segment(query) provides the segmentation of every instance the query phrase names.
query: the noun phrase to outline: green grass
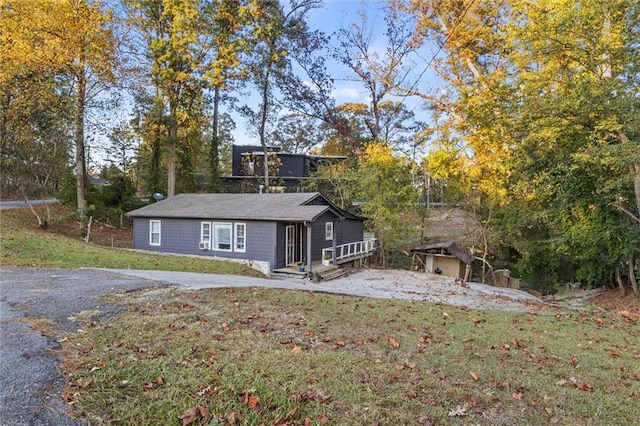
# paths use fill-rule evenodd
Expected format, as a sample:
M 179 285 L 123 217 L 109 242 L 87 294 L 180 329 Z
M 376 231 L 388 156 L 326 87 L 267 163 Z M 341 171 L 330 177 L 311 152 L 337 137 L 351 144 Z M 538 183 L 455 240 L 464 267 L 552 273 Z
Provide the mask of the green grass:
M 188 410 L 209 418 L 209 424 L 276 425 L 417 425 L 441 424 L 519 425 L 542 424 L 579 425 L 640 425 L 640 330 L 638 324 L 613 313 L 530 314 L 472 310 L 422 302 L 367 299 L 296 291 L 253 289 L 202 290 L 197 292 L 158 289 L 105 297 L 105 301 L 125 306 L 124 314 L 109 323 L 94 323 L 91 310 L 78 315 L 87 322 L 83 332 L 60 337 L 62 365 L 69 378 L 69 387 L 63 396 L 76 416 L 87 416 L 94 425 L 176 425 Z M 242 266 L 209 260 L 140 254 L 95 246 L 38 229 L 19 212 L 1 212 L 1 265 L 70 268 L 85 266 L 256 274 Z M 32 323 L 44 333 L 55 333 L 47 323 Z
M 0 224 L 0 265 L 5 266 L 51 268 L 71 268 L 90 267 L 124 269 L 183 271 L 256 276 L 263 275 L 243 264 L 198 258 L 166 255 L 153 255 L 99 246 L 85 243 L 79 238 L 73 239 L 48 231 L 39 229 L 29 209 L 2 210 Z
M 379 300 L 292 291 L 257 289 L 229 289 L 188 292 L 166 290 L 109 297 L 109 302 L 125 304 L 128 311 L 113 323 L 99 324 L 69 338 L 64 344 L 66 369 L 71 378 L 69 392 L 78 415 L 90 415 L 93 424 L 177 425 L 178 417 L 192 407 L 204 407 L 224 424 L 337 424 L 341 425 L 468 424 L 496 425 L 531 424 L 594 425 L 638 424 L 640 415 L 640 335 L 638 325 L 613 314 L 576 313 L 552 315 L 478 311 L 420 302 Z

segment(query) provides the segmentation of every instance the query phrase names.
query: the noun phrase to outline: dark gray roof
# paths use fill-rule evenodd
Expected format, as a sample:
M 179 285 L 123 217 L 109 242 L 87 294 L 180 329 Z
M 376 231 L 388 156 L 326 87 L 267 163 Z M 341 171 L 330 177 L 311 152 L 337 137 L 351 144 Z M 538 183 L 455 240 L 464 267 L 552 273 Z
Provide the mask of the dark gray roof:
M 239 220 L 303 221 L 313 221 L 319 216 L 328 211 L 339 217 L 345 216 L 351 218 L 355 218 L 334 205 L 321 194 L 315 193 L 219 194 L 180 194 L 127 213 L 127 216 L 138 217 L 216 219 Z
M 468 265 L 470 265 L 474 259 L 473 253 L 466 246 L 454 241 L 446 241 L 442 242 L 436 241 L 428 241 L 427 243 L 411 250 L 412 253 L 429 253 L 435 250 L 443 250 Z

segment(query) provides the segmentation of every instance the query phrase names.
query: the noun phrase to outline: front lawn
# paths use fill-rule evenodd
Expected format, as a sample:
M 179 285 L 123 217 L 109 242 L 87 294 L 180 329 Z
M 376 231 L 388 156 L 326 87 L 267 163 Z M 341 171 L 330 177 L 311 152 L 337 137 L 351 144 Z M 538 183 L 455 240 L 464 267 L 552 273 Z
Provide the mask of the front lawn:
M 368 299 L 308 292 L 259 289 L 214 289 L 195 292 L 159 290 L 109 297 L 110 302 L 126 305 L 127 311 L 115 322 L 95 324 L 88 321 L 82 333 L 67 336 L 63 349 L 65 370 L 70 376 L 70 386 L 64 397 L 79 415 L 89 415 L 92 424 L 178 425 L 183 424 L 299 425 L 324 424 L 347 425 L 432 425 L 437 424 L 528 425 L 537 424 L 592 425 L 637 424 L 640 414 L 640 330 L 634 318 L 612 313 L 529 314 L 471 310 L 424 302 Z

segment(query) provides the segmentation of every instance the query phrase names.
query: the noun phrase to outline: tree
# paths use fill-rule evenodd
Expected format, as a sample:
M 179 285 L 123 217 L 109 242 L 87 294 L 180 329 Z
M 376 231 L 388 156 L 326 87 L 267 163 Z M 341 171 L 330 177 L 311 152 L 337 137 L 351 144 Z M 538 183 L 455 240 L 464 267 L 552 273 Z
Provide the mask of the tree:
M 302 114 L 293 113 L 283 115 L 278 118 L 275 128 L 271 133 L 270 137 L 274 144 L 280 146 L 285 152 L 300 153 L 306 153 L 314 147 L 324 144 L 324 133 L 318 121 Z
M 176 195 L 176 172 L 180 151 L 184 152 L 187 147 L 187 132 L 180 132 L 193 124 L 191 120 L 200 120 L 203 115 L 203 87 L 202 74 L 207 45 L 202 40 L 203 11 L 200 0 L 126 0 L 129 10 L 129 22 L 136 27 L 142 40 L 147 58 L 150 63 L 149 79 L 156 91 L 151 95 L 155 97 L 153 121 L 166 131 L 161 140 L 166 142 L 167 182 L 167 196 Z
M 413 120 L 413 113 L 407 110 L 402 102 L 393 103 L 387 99 L 393 87 L 391 83 L 405 78 L 409 68 L 407 62 L 408 57 L 414 50 L 410 43 L 411 35 L 409 21 L 397 19 L 390 10 L 385 18 L 386 28 L 385 34 L 386 42 L 386 50 L 382 56 L 377 50 L 373 36 L 374 29 L 369 24 L 367 15 L 361 10 L 360 15 L 361 23 L 353 23 L 347 28 L 342 28 L 337 32 L 339 44 L 334 50 L 334 57 L 352 70 L 356 77 L 364 86 L 370 100 L 369 105 L 361 104 L 342 105 L 342 109 L 351 112 L 357 119 L 357 127 L 351 130 L 357 135 L 354 139 L 363 138 L 375 143 L 381 141 L 394 144 L 405 142 L 400 138 L 393 140 L 394 132 L 416 126 L 402 124 L 408 120 Z M 416 132 L 416 127 L 409 131 Z
M 220 105 L 225 98 L 224 93 L 234 86 L 234 83 L 244 81 L 246 73 L 242 66 L 241 57 L 249 45 L 246 38 L 246 32 L 249 18 L 247 2 L 235 0 L 217 0 L 205 5 L 205 24 L 203 28 L 206 34 L 211 37 L 208 57 L 205 63 L 204 80 L 213 91 L 212 108 L 212 123 L 209 147 L 209 189 L 217 193 L 223 188 L 219 178 L 221 173 L 220 166 L 220 160 L 221 146 L 224 142 L 221 126 L 223 122 L 220 111 Z
M 86 209 L 85 189 L 86 177 L 85 137 L 84 133 L 86 112 L 90 101 L 114 81 L 116 42 L 110 27 L 113 23 L 111 11 L 104 10 L 102 1 L 70 0 L 63 1 L 49 0 L 34 1 L 26 0 L 6 0 L 0 6 L 2 10 L 0 21 L 0 61 L 3 65 L 0 74 L 0 81 L 6 82 L 19 75 L 46 72 L 68 78 L 73 82 L 75 107 L 74 116 L 74 133 L 77 203 L 78 212 L 82 217 Z
M 14 78 L 9 84 L 3 85 L 0 94 L 0 170 L 3 189 L 19 195 L 27 199 L 35 197 L 44 200 L 55 196 L 60 182 L 69 165 L 73 125 L 69 118 L 73 110 L 72 99 L 66 95 L 66 87 L 50 75 L 32 74 Z M 49 205 L 45 203 L 48 216 L 44 219 L 32 208 L 40 226 L 44 226 L 52 220 Z
M 258 135 L 263 151 L 265 189 L 268 193 L 270 187 L 269 178 L 267 131 L 267 127 L 274 105 L 274 92 L 275 80 L 282 80 L 291 75 L 291 66 L 288 56 L 288 40 L 293 40 L 308 29 L 304 20 L 308 12 L 321 4 L 321 0 L 292 0 L 289 5 L 289 10 L 285 11 L 278 1 L 261 1 L 253 0 L 250 4 L 250 11 L 252 30 L 251 39 L 250 78 L 259 93 L 260 103 L 258 111 L 251 114 L 255 120 Z
M 133 167 L 135 163 L 135 158 L 138 142 L 136 138 L 135 132 L 130 123 L 121 123 L 117 126 L 109 133 L 109 139 L 111 143 L 109 151 L 110 155 L 107 160 L 117 167 L 125 175 L 131 175 L 133 171 Z
M 419 224 L 416 213 L 419 205 L 419 195 L 413 183 L 413 169 L 411 161 L 405 156 L 395 156 L 392 150 L 383 142 L 367 144 L 362 162 L 352 181 L 357 199 L 362 202 L 362 213 L 368 220 L 368 225 L 375 233 L 378 239 L 383 268 L 388 265 L 390 253 L 397 248 L 399 244 L 405 242 L 418 234 Z
M 521 256 L 523 269 L 546 271 L 552 283 L 563 278 L 560 272 L 569 270 L 573 278 L 591 282 L 600 282 L 623 261 L 630 265 L 638 255 L 637 198 L 634 194 L 634 183 L 638 177 L 635 166 L 639 157 L 637 119 L 632 118 L 637 111 L 638 75 L 637 65 L 639 32 L 637 2 L 623 0 L 596 2 L 496 0 L 478 3 L 444 0 L 431 2 L 393 2 L 394 6 L 412 14 L 417 21 L 415 43 L 437 39 L 442 59 L 433 60 L 435 70 L 449 87 L 436 93 L 394 83 L 394 89 L 422 96 L 438 114 L 440 130 L 450 135 L 450 140 L 464 142 L 468 180 L 483 197 L 484 202 L 501 210 L 504 244 L 516 246 Z

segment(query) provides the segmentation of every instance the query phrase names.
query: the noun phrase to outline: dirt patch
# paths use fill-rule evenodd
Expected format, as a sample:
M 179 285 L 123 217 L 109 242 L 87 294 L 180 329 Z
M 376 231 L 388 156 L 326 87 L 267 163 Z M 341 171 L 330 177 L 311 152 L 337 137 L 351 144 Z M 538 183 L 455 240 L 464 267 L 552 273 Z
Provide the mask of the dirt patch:
M 366 269 L 326 283 L 327 286 L 334 286 L 344 291 L 348 289 L 354 290 L 359 289 L 371 297 L 419 299 L 427 301 L 476 309 L 484 309 L 505 310 L 525 312 L 536 312 L 561 309 L 563 305 L 543 301 L 523 291 L 492 286 L 474 282 L 462 284 L 456 282 L 455 278 L 425 273 L 402 270 L 388 270 Z
M 85 239 L 88 231 L 88 225 L 87 221 L 83 222 L 76 220 L 73 209 L 68 206 L 57 204 L 50 204 L 51 220 L 45 228 L 46 232 L 50 232 L 65 236 L 74 239 Z M 133 232 L 132 227 L 128 226 L 122 227 L 96 220 L 92 220 L 89 236 L 89 242 L 95 244 L 108 247 L 131 248 L 133 241 Z M 11 214 L 20 225 L 29 228 L 38 229 L 38 221 L 29 209 L 14 209 L 16 210 L 2 212 L 5 214 Z M 36 210 L 40 215 L 43 220 L 47 217 L 44 206 L 36 206 Z
M 590 301 L 593 305 L 606 310 L 615 312 L 620 311 L 627 311 L 637 316 L 640 316 L 640 297 L 634 295 L 630 289 L 627 292 L 627 296 L 621 297 L 619 289 L 611 289 L 602 294 L 595 297 Z

